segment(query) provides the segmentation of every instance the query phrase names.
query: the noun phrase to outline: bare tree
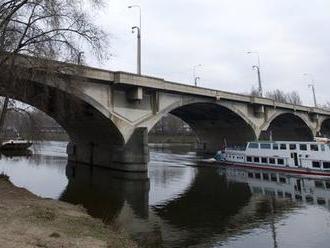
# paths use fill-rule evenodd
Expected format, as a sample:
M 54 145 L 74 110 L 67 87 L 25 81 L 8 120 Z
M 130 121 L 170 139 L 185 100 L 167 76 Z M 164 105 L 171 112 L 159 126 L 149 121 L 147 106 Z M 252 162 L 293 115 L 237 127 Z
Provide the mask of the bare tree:
M 266 97 L 269 98 L 270 98 L 278 102 L 287 103 L 287 99 L 286 94 L 282 91 L 278 89 L 275 90 L 266 92 Z
M 301 105 L 302 103 L 302 101 L 298 93 L 299 92 L 294 91 L 287 93 L 284 92 L 278 89 L 275 90 L 266 92 L 266 97 L 274 100 L 278 102 L 286 103 L 290 103 L 296 105 Z
M 5 65 L 8 72 L 14 69 L 11 65 L 13 65 L 17 55 L 27 55 L 35 58 L 54 59 L 69 62 L 76 62 L 80 61 L 82 50 L 90 49 L 99 60 L 106 58 L 108 54 L 104 49 L 107 45 L 107 35 L 97 26 L 92 22 L 92 18 L 89 14 L 94 12 L 90 10 L 103 5 L 102 0 L 88 0 L 84 1 L 76 0 L 0 0 L 0 68 Z M 10 100 L 6 96 L 0 119 L 0 131 L 4 122 L 5 114 Z M 39 62 L 34 59 L 28 61 L 31 63 L 30 68 L 34 68 L 45 67 L 45 61 Z M 10 82 L 13 84 L 18 81 L 16 77 L 20 73 L 10 72 Z
M 72 0 L 0 0 L 0 52 L 8 54 L 6 55 L 2 54 L 1 59 L 3 60 L 13 54 L 24 54 L 33 56 L 54 59 L 58 59 L 73 62 L 77 61 L 81 51 L 87 45 L 92 48 L 98 58 L 102 58 L 105 54 L 103 49 L 106 42 L 106 34 L 92 22 L 90 17 L 87 13 L 86 8 L 87 8 L 86 1 Z M 100 5 L 100 1 L 96 0 L 89 1 L 98 6 Z
M 302 101 L 297 91 L 293 91 L 289 93 L 287 93 L 287 99 L 288 103 L 289 103 L 297 105 L 302 105 Z

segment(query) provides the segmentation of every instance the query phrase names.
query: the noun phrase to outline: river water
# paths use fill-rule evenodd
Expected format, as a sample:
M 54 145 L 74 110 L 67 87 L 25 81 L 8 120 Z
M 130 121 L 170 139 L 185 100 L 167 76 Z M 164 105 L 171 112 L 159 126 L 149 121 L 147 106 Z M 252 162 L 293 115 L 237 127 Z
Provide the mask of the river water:
M 330 237 L 330 181 L 295 177 L 288 175 L 230 168 L 211 168 L 199 163 L 197 155 L 188 149 L 176 148 L 164 150 L 152 150 L 148 176 L 141 174 L 127 174 L 89 166 L 68 164 L 65 153 L 66 143 L 50 142 L 36 146 L 34 155 L 27 157 L 12 157 L 2 156 L 0 162 L 0 172 L 7 174 L 15 185 L 26 188 L 39 196 L 57 199 L 84 206 L 91 215 L 101 219 L 106 223 L 111 223 L 114 228 L 127 231 L 138 243 L 145 247 L 226 247 L 230 248 L 297 247 L 301 248 L 322 247 L 329 247 Z

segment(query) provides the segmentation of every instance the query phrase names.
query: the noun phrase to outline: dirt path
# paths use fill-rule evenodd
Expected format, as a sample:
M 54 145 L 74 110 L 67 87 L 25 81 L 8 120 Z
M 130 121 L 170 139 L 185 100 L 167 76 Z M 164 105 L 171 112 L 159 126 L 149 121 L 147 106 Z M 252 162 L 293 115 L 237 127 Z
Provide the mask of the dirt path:
M 137 247 L 135 243 L 129 240 L 126 234 L 114 232 L 110 227 L 106 226 L 100 221 L 89 216 L 83 208 L 55 200 L 45 199 L 36 196 L 25 189 L 16 187 L 10 182 L 6 176 L 0 175 L 0 247 L 11 248 L 28 248 L 33 247 L 62 248 L 71 248 L 75 247 L 84 248 L 112 247 L 116 248 L 129 247 Z

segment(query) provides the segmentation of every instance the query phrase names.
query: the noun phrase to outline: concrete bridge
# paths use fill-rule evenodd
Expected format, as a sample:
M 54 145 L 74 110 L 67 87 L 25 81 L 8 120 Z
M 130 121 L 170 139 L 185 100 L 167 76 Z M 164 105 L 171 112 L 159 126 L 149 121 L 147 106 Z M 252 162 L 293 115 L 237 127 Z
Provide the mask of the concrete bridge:
M 116 72 L 52 61 L 42 61 L 37 63 L 31 58 L 21 58 L 15 60 L 11 68 L 3 66 L 0 73 L 0 86 L 1 93 L 31 105 L 43 111 L 58 122 L 67 132 L 70 137 L 70 141 L 67 150 L 69 160 L 108 167 L 125 171 L 147 171 L 147 163 L 149 158 L 148 143 L 148 133 L 163 116 L 170 113 L 180 118 L 190 125 L 196 134 L 200 149 L 205 152 L 214 153 L 223 143 L 225 139 L 228 144 L 242 144 L 250 140 L 267 138 L 267 132 L 272 131 L 273 139 L 282 140 L 311 140 L 319 132 L 325 135 L 330 135 L 330 112 L 316 108 L 281 103 L 268 99 L 186 85 L 167 81 L 163 79 L 124 72 Z

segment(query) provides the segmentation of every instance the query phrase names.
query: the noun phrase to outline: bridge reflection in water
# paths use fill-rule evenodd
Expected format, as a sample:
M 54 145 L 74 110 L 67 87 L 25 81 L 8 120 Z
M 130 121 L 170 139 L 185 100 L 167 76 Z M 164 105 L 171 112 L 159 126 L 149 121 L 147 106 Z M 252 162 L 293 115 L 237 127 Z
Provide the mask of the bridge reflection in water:
M 66 172 L 69 182 L 60 199 L 64 201 L 84 206 L 92 216 L 100 218 L 106 223 L 112 223 L 119 228 L 125 228 L 133 237 L 146 246 L 181 247 L 205 245 L 210 246 L 224 242 L 231 237 L 262 226 L 267 225 L 275 227 L 276 221 L 282 218 L 283 214 L 296 208 L 295 202 L 284 198 L 290 191 L 293 201 L 296 195 L 292 190 L 303 190 L 303 181 L 298 185 L 291 184 L 292 180 L 286 177 L 287 183 L 283 182 L 282 176 L 277 175 L 278 181 L 271 180 L 271 174 L 263 189 L 263 181 L 258 178 L 258 172 L 245 171 L 233 169 L 222 170 L 206 168 L 192 169 L 195 173 L 191 182 L 186 185 L 179 193 L 165 200 L 150 202 L 150 180 L 140 173 L 122 173 L 94 167 L 68 164 Z M 170 174 L 175 178 L 175 173 L 180 173 L 180 168 L 175 168 Z M 274 232 L 272 242 L 276 248 L 276 236 Z M 263 193 L 262 197 L 251 193 Z M 284 196 L 280 198 L 280 187 Z M 184 175 L 182 174 L 177 177 L 179 181 Z M 250 173 L 255 173 L 252 179 Z

